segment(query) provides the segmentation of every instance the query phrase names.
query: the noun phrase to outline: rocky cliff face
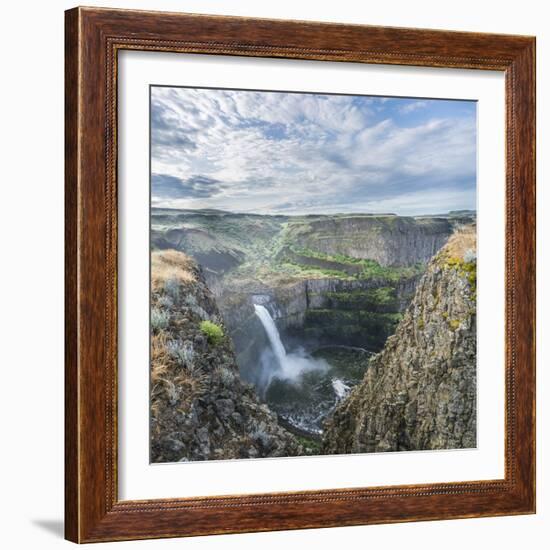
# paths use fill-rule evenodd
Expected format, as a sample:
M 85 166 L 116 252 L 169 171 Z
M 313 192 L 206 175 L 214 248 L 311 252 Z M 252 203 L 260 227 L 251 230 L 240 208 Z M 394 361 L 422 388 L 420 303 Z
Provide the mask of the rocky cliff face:
M 248 261 L 283 256 L 297 264 L 340 270 L 352 275 L 361 270 L 360 266 L 336 261 L 339 256 L 374 261 L 383 266 L 403 266 L 427 262 L 443 245 L 457 224 L 472 222 L 472 216 L 445 216 L 416 218 L 391 215 L 374 215 L 356 214 L 344 215 L 280 216 L 241 214 L 217 211 L 202 211 L 153 209 L 151 239 L 153 246 L 158 249 L 176 249 L 191 255 L 206 269 L 214 273 L 223 274 Z M 306 252 L 318 253 L 327 257 L 316 257 Z
M 341 217 L 328 217 L 300 223 L 289 224 L 286 236 L 286 240 L 300 247 L 330 256 L 343 256 L 376 261 L 382 266 L 402 266 L 427 262 L 444 244 L 452 232 L 452 224 L 447 218 L 414 218 L 394 216 L 343 216 Z
M 151 360 L 151 462 L 168 462 L 196 460 L 290 456 L 301 454 L 302 449 L 293 436 L 278 425 L 276 415 L 264 404 L 260 403 L 253 388 L 241 381 L 232 344 L 212 295 L 205 283 L 202 272 L 189 257 L 172 249 L 152 254 L 152 276 L 151 319 L 152 335 Z
M 430 263 L 416 290 L 415 295 L 394 335 L 389 338 L 382 352 L 372 358 L 363 380 L 335 410 L 327 421 L 323 444 L 325 453 L 344 453 L 461 448 L 476 447 L 476 292 L 475 233 L 472 227 L 457 232 Z

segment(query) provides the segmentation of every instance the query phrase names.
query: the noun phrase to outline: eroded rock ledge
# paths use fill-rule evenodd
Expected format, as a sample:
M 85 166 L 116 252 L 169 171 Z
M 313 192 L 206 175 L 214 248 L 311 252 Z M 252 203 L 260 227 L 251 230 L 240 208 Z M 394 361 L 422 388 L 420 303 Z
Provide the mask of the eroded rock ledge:
M 476 288 L 475 229 L 470 227 L 455 233 L 430 263 L 416 290 L 415 295 L 394 335 L 389 337 L 383 350 L 372 358 L 364 379 L 336 409 L 326 423 L 322 450 L 327 453 L 353 453 L 410 450 L 469 448 L 476 446 Z

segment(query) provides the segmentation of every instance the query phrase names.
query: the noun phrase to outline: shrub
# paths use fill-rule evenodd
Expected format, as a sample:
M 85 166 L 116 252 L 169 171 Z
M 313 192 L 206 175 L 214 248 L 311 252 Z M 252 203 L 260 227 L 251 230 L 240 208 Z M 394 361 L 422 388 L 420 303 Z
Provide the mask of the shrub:
M 161 308 L 165 309 L 169 309 L 173 307 L 174 305 L 173 301 L 171 297 L 166 295 L 164 295 L 159 297 L 157 301 L 157 305 Z
M 189 366 L 193 363 L 194 353 L 193 346 L 191 342 L 187 341 L 183 343 L 178 340 L 172 340 L 168 342 L 167 347 L 169 353 L 171 357 L 175 359 L 180 366 Z
M 157 332 L 167 327 L 169 320 L 169 313 L 158 308 L 154 307 L 151 310 L 151 326 L 153 331 Z
M 164 284 L 164 289 L 166 293 L 172 300 L 177 302 L 179 300 L 180 290 L 180 281 L 174 277 L 166 280 Z
M 224 334 L 222 328 L 218 325 L 207 320 L 200 322 L 200 329 L 207 337 L 209 343 L 215 345 L 219 344 L 223 340 Z
M 220 381 L 223 386 L 230 387 L 234 383 L 235 379 L 235 374 L 228 368 L 223 366 L 219 366 L 215 371 Z

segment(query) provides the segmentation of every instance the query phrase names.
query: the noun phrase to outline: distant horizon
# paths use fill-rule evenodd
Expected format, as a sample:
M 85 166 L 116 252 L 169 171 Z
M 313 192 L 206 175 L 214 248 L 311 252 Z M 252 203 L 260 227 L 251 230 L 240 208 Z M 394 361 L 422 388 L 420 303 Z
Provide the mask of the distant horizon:
M 357 211 L 328 213 L 324 212 L 302 213 L 285 214 L 281 213 L 265 213 L 225 210 L 217 208 L 188 208 L 165 206 L 159 206 L 151 205 L 151 210 L 168 210 L 194 212 L 203 212 L 208 211 L 225 214 L 240 215 L 267 216 L 300 217 L 327 216 L 377 216 L 414 217 L 431 216 L 429 217 L 447 216 L 452 214 L 465 213 L 473 213 L 477 214 L 477 209 L 456 209 L 445 212 L 412 214 L 404 215 L 393 212 L 361 212 Z
M 180 209 L 216 209 L 234 212 L 273 215 L 336 215 L 360 211 L 375 215 L 390 212 L 400 216 L 434 215 L 452 210 L 476 210 L 477 142 L 477 102 L 465 100 L 425 99 L 294 92 L 260 91 L 151 86 L 151 202 L 153 206 Z

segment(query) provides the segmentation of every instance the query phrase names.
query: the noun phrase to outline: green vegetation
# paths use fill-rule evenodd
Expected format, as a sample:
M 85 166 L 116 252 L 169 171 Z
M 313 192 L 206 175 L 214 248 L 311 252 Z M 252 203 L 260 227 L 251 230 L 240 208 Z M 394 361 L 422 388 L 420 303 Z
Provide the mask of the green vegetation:
M 418 220 L 386 214 L 382 215 L 354 214 L 287 216 L 278 216 L 230 213 L 210 209 L 202 210 L 182 210 L 154 209 L 152 217 L 152 248 L 172 248 L 184 251 L 210 270 L 225 277 L 228 287 L 232 282 L 257 281 L 270 285 L 308 278 L 336 278 L 344 280 L 381 280 L 391 284 L 422 273 L 426 267 L 422 264 L 404 267 L 384 267 L 375 261 L 347 256 L 346 250 L 352 250 L 357 238 L 365 239 L 372 234 L 389 233 L 419 225 L 431 227 L 433 220 Z M 317 241 L 321 242 L 324 238 L 336 238 L 341 245 L 343 254 L 326 254 L 318 251 Z M 359 224 L 348 235 L 347 224 Z
M 220 326 L 210 321 L 205 320 L 200 323 L 200 329 L 207 337 L 209 343 L 213 345 L 218 345 L 222 340 L 224 336 L 224 332 Z
M 364 325 L 374 322 L 379 323 L 384 322 L 397 324 L 403 317 L 403 313 L 381 313 L 365 310 L 352 311 L 333 309 L 309 309 L 306 313 L 306 318 L 311 321 L 321 326 L 327 323 L 331 325 L 335 323 L 348 323 Z
M 386 286 L 368 290 L 366 293 L 369 299 L 374 302 L 380 304 L 386 305 L 394 302 L 396 298 L 396 293 L 393 287 Z
M 317 276 L 322 275 L 330 277 L 337 277 L 343 279 L 353 279 L 353 277 L 342 271 L 331 269 L 323 268 L 316 266 L 299 264 L 287 259 L 281 263 L 282 267 L 299 274 Z
M 376 278 L 381 278 L 393 281 L 398 281 L 404 278 L 409 278 L 423 273 L 425 269 L 425 265 L 420 263 L 411 266 L 401 267 L 383 267 L 373 260 L 362 260 L 363 270 L 359 278 L 363 279 Z
M 340 264 L 343 268 L 340 270 L 330 269 L 309 265 L 302 268 L 306 270 L 314 270 L 323 273 L 346 278 L 363 279 L 379 278 L 394 281 L 420 274 L 424 271 L 425 267 L 422 263 L 411 266 L 401 267 L 384 267 L 374 260 L 357 258 L 338 254 L 331 255 L 312 250 L 308 248 L 294 246 L 290 246 L 289 250 L 299 257 L 312 259 L 333 264 Z M 292 264 L 300 267 L 304 266 L 296 259 L 285 258 L 283 262 Z M 353 274 L 346 271 L 346 267 L 355 267 Z
M 295 437 L 298 441 L 305 449 L 308 454 L 317 455 L 322 453 L 321 441 L 313 438 L 295 434 Z
M 395 287 L 387 286 L 364 290 L 331 292 L 326 292 L 323 294 L 327 297 L 342 303 L 355 303 L 360 302 L 366 305 L 393 305 L 396 300 L 396 292 Z

